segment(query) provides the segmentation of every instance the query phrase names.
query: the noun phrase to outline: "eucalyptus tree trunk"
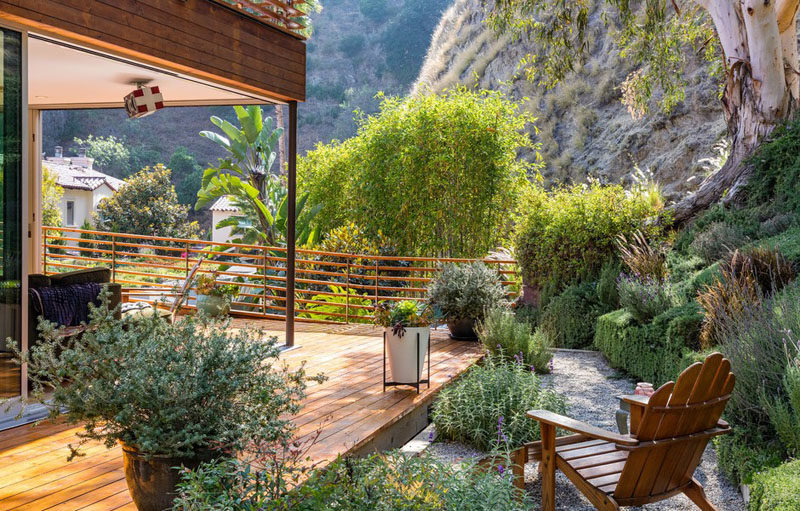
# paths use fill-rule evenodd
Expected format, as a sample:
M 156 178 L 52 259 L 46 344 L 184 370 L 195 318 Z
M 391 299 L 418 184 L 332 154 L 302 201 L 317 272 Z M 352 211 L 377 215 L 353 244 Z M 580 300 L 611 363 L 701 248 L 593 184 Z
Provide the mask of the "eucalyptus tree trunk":
M 672 210 L 674 221 L 679 225 L 690 219 L 693 215 L 722 198 L 728 201 L 735 199 L 746 183 L 751 170 L 745 161 L 762 140 L 782 121 L 790 117 L 796 108 L 800 92 L 800 77 L 798 73 L 798 49 L 796 20 L 799 0 L 697 0 L 713 20 L 724 54 L 727 78 L 722 102 L 731 140 L 731 152 L 727 161 L 719 171 L 704 180 L 697 191 L 674 206 Z

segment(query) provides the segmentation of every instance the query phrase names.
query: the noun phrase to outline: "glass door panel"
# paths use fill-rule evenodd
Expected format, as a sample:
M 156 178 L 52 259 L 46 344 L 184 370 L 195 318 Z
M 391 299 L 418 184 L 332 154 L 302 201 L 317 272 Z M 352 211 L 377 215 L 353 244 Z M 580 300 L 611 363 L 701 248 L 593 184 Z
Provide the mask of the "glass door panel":
M 20 344 L 22 340 L 22 229 L 23 225 L 22 208 L 22 61 L 21 33 L 0 29 L 0 127 L 0 399 L 19 396 L 21 392 L 21 368 L 14 363 L 6 339 L 11 338 Z

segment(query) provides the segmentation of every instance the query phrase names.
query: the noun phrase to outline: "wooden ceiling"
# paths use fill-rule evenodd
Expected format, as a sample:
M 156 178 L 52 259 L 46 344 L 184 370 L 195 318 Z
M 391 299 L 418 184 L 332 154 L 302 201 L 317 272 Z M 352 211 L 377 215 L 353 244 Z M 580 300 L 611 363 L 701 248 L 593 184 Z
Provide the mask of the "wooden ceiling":
M 292 3 L 299 3 L 291 0 L 284 1 L 278 0 L 214 0 L 221 4 L 229 6 L 233 8 L 283 30 L 287 31 L 296 36 L 305 39 L 303 32 L 306 27 L 297 20 L 306 14 L 293 6 Z

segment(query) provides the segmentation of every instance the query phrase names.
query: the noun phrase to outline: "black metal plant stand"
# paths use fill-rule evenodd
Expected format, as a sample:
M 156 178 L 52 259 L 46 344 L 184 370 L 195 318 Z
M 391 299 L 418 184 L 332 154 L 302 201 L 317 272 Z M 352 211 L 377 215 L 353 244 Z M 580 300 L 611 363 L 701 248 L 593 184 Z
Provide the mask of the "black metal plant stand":
M 418 395 L 420 392 L 420 388 L 423 383 L 427 385 L 427 388 L 430 388 L 430 369 L 431 347 L 431 340 L 428 341 L 427 354 L 427 370 L 428 374 L 426 379 L 419 379 L 415 382 L 401 382 L 387 381 L 386 374 L 386 346 L 387 340 L 386 333 L 384 330 L 383 337 L 383 389 L 384 393 L 387 387 L 405 385 L 416 388 Z M 417 370 L 416 374 L 420 375 L 419 359 L 420 345 L 420 334 L 417 332 L 416 341 L 417 354 L 416 358 Z

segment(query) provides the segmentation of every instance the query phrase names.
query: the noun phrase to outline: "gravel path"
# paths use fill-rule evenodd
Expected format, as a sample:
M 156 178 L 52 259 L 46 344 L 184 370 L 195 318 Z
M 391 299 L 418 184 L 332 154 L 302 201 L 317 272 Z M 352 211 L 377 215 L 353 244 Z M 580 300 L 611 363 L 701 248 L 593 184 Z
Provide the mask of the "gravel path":
M 568 398 L 568 416 L 616 432 L 615 412 L 618 407 L 617 395 L 633 393 L 635 382 L 626 378 L 621 378 L 607 363 L 600 353 L 556 352 L 554 359 L 554 371 L 542 377 L 543 382 Z M 694 475 L 704 487 L 709 500 L 721 511 L 744 511 L 745 507 L 740 494 L 718 470 L 715 451 L 710 445 L 704 454 L 701 464 Z M 590 511 L 595 509 L 564 475 L 557 471 L 556 494 L 556 509 L 566 511 Z M 463 445 L 448 443 L 433 443 L 429 449 L 434 456 L 451 461 L 480 454 Z M 627 508 L 651 511 L 697 511 L 696 507 L 683 495 L 639 508 Z M 526 488 L 537 502 L 540 498 L 541 487 L 535 464 L 527 464 L 526 469 Z

